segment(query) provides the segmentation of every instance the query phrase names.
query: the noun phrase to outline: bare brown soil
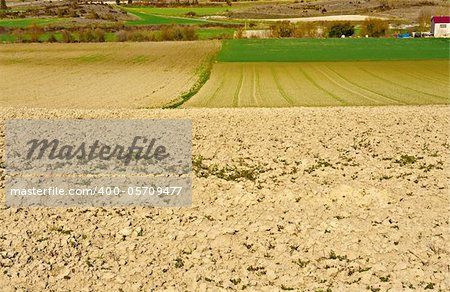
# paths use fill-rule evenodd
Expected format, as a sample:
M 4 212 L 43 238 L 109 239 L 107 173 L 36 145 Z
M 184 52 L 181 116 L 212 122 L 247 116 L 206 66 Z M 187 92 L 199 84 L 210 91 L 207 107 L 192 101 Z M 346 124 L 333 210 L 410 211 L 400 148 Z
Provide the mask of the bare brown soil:
M 215 53 L 219 46 L 219 42 L 203 42 L 162 42 L 138 43 L 68 44 L 13 44 L 0 46 L 0 74 L 2 78 L 0 85 L 0 106 L 19 106 L 53 108 L 135 108 L 160 107 L 176 99 L 185 92 L 198 80 L 197 69 L 209 55 Z
M 141 118 L 193 119 L 194 188 L 192 208 L 176 209 L 131 208 L 17 209 L 0 207 L 0 284 L 10 290 L 144 291 L 165 289 L 195 291 L 241 290 L 276 291 L 292 289 L 299 291 L 313 291 L 331 289 L 335 291 L 398 291 L 431 289 L 448 291 L 449 235 L 449 175 L 450 165 L 449 108 L 445 106 L 399 107 L 260 109 L 118 110 L 46 110 L 11 108 L 0 108 L 2 138 L 5 119 L 15 118 L 49 119 L 72 118 L 130 119 Z M 234 169 L 234 176 L 227 176 L 214 169 Z M 4 154 L 3 138 L 0 143 L 0 158 Z M 4 173 L 0 182 L 4 201 Z

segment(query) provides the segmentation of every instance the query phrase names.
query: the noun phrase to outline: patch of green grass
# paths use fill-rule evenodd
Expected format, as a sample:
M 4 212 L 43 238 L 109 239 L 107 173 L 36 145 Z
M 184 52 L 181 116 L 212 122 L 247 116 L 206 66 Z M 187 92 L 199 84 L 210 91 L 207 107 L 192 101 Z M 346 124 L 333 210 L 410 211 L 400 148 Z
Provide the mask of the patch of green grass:
M 348 260 L 346 255 L 342 256 L 343 255 L 337 255 L 332 249 L 329 254 L 329 259 L 343 261 L 345 260 L 346 261 Z
M 169 8 L 163 7 L 164 8 L 146 7 L 136 7 L 124 8 L 128 11 L 136 11 L 141 12 L 147 14 L 164 15 L 173 16 L 184 16 L 190 12 L 194 12 L 198 16 L 208 16 L 226 13 L 227 11 L 240 9 L 247 6 L 237 5 L 239 6 L 225 6 L 203 7 L 180 7 L 172 8 L 174 7 Z
M 175 261 L 175 267 L 178 268 L 182 268 L 184 265 L 184 261 L 180 258 L 176 258 Z
M 145 13 L 147 12 L 142 12 L 143 8 L 123 8 L 128 12 L 137 16 L 141 19 L 137 20 L 132 20 L 125 23 L 128 25 L 149 25 L 172 24 L 188 24 L 186 25 L 195 24 L 203 24 L 209 22 L 208 20 L 197 19 L 193 18 L 169 17 L 162 16 L 151 14 Z
M 15 42 L 19 39 L 17 35 L 9 34 L 0 34 L 0 42 Z M 106 32 L 105 35 L 105 42 L 114 42 L 116 41 L 116 37 L 115 33 L 110 32 Z M 52 33 L 50 33 L 46 32 L 39 35 L 38 40 L 40 42 L 47 42 Z M 62 34 L 58 32 L 52 34 L 54 35 L 54 36 L 57 41 L 60 42 L 62 41 Z M 21 35 L 22 40 L 26 41 L 30 41 L 31 39 L 31 35 L 29 34 L 25 34 Z M 73 33 L 74 38 L 77 42 L 79 39 L 79 34 L 77 33 Z
M 226 165 L 222 166 L 217 164 L 209 164 L 205 163 L 205 157 L 201 156 L 194 156 L 192 163 L 193 171 L 197 177 L 207 178 L 211 176 L 215 176 L 218 178 L 230 181 L 248 180 L 254 182 L 258 178 L 259 174 L 266 171 L 259 165 L 253 166 L 247 164 L 236 166 Z
M 218 61 L 227 62 L 278 62 L 323 61 L 364 61 L 387 60 L 415 60 L 438 59 L 449 59 L 450 47 L 450 41 L 446 39 L 383 39 L 362 39 L 244 39 L 228 40 L 224 42 L 222 49 L 218 56 Z
M 297 265 L 301 268 L 303 268 L 307 266 L 310 262 L 311 261 L 303 261 L 300 259 L 298 259 L 292 262 Z
M 234 285 L 238 285 L 241 281 L 241 279 L 239 278 L 235 278 L 237 279 L 230 279 L 230 282 L 234 284 Z
M 400 166 L 404 166 L 409 164 L 413 164 L 418 161 L 416 160 L 422 159 L 422 157 L 416 157 L 412 155 L 401 155 L 399 159 L 396 159 L 392 162 L 400 164 Z
M 198 92 L 209 79 L 210 78 L 213 62 L 215 59 L 215 55 L 212 55 L 204 61 L 198 70 L 199 72 L 199 78 L 195 84 L 191 87 L 189 91 L 182 94 L 181 97 L 164 106 L 164 108 L 176 108 L 180 106 L 185 102 L 187 101 L 193 96 L 198 93 Z
M 9 34 L 0 34 L 0 42 L 14 42 L 16 39 L 17 38 L 13 35 Z
M 72 232 L 72 230 L 66 229 L 66 230 L 61 226 L 55 227 L 55 226 L 50 228 L 50 231 L 55 231 L 66 235 L 70 235 Z
M 22 19 L 4 19 L 0 20 L 0 27 L 17 28 L 22 28 L 27 27 L 31 25 L 34 25 L 43 26 L 56 23 L 61 21 L 64 19 L 58 18 L 26 18 Z
M 336 168 L 328 161 L 323 159 L 319 159 L 316 164 L 313 165 L 305 169 L 305 172 L 309 174 L 310 174 L 315 171 L 322 168 L 323 169 L 327 167 L 334 168 Z
M 383 282 L 389 282 L 390 278 L 390 275 L 386 275 L 388 276 L 383 276 L 379 277 L 380 281 Z
M 424 289 L 426 290 L 429 289 L 434 289 L 435 284 L 430 282 L 430 283 L 427 284 Z

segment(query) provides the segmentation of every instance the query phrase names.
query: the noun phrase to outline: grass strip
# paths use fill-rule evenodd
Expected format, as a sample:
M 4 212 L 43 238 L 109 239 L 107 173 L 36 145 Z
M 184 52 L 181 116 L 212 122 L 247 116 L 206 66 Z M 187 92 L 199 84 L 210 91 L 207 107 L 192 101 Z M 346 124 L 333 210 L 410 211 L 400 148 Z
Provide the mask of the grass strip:
M 197 81 L 187 92 L 183 93 L 180 97 L 173 101 L 162 107 L 165 109 L 172 109 L 180 107 L 184 103 L 194 96 L 194 95 L 198 93 L 205 83 L 209 80 L 211 73 L 212 67 L 218 53 L 210 55 L 200 66 L 199 69 L 199 77 Z

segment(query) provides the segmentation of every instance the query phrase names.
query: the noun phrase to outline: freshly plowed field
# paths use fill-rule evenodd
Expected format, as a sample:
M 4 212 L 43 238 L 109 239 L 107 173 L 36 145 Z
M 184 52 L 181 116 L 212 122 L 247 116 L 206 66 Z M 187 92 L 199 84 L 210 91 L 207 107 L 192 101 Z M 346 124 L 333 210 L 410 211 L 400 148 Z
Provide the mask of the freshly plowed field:
M 186 208 L 5 208 L 4 167 L 0 163 L 0 276 L 2 291 L 323 291 L 449 291 L 448 266 L 450 261 L 449 210 L 450 149 L 449 138 L 450 112 L 447 106 L 388 106 L 374 107 L 259 109 L 92 110 L 0 108 L 0 162 L 4 159 L 4 121 L 12 118 L 41 119 L 187 119 L 193 120 L 193 207 Z
M 197 80 L 197 69 L 207 57 L 219 48 L 219 42 L 200 42 L 122 43 L 86 44 L 14 44 L 0 46 L 0 75 L 2 79 L 0 83 L 0 106 L 18 106 L 52 108 L 126 108 L 161 107 L 189 89 Z
M 214 65 L 210 79 L 200 91 L 183 106 L 188 107 L 278 107 L 301 106 L 349 106 L 372 105 L 396 105 L 445 104 L 450 103 L 450 98 L 447 86 L 449 78 L 449 64 L 447 60 L 430 60 L 425 61 L 325 62 L 281 63 L 218 63 Z

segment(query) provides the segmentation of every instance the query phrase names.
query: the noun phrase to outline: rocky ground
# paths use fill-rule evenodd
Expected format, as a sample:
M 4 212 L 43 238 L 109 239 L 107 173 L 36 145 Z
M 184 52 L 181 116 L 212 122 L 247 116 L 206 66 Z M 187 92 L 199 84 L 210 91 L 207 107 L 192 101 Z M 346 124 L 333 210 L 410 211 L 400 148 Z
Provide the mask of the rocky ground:
M 285 290 L 316 291 L 401 291 L 431 289 L 449 291 L 449 146 L 449 108 L 444 106 L 405 107 L 351 108 L 138 110 L 52 110 L 0 108 L 1 124 L 0 157 L 4 155 L 4 120 L 15 118 L 100 118 L 104 119 L 169 118 L 193 120 L 193 207 L 181 209 L 128 208 L 18 209 L 0 207 L 0 284 L 9 290 L 86 291 L 144 291 L 166 289 L 185 291 L 215 291 L 225 289 L 270 291 Z M 4 202 L 4 173 L 2 168 L 1 197 Z
M 386 17 L 416 22 L 417 18 L 422 10 L 442 11 L 448 11 L 449 7 L 448 1 L 442 0 L 431 0 L 427 1 L 417 0 L 361 0 L 357 1 L 337 0 L 300 1 L 292 3 L 274 4 L 269 3 L 262 5 L 253 6 L 247 9 L 233 10 L 230 15 L 235 18 L 274 18 L 307 17 L 334 15 L 359 14 Z

